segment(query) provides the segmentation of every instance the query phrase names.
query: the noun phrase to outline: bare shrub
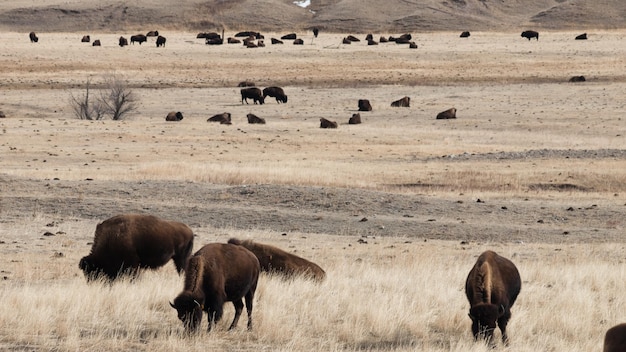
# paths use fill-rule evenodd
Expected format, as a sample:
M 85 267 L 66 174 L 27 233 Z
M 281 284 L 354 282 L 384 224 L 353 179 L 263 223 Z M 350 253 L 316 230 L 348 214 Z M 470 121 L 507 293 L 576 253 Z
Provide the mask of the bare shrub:
M 77 96 L 70 92 L 70 105 L 76 117 L 80 119 L 91 120 L 99 120 L 103 118 L 105 111 L 104 107 L 99 99 L 90 99 L 90 92 L 91 80 L 86 81 L 85 91 L 82 96 Z
M 100 94 L 95 97 L 90 96 L 91 84 L 91 79 L 87 81 L 84 94 L 76 96 L 70 92 L 70 105 L 76 117 L 80 119 L 93 120 L 100 120 L 106 115 L 110 116 L 112 120 L 121 120 L 129 114 L 137 109 L 136 103 L 137 99 L 133 91 L 129 89 L 125 82 L 118 75 L 111 75 L 104 78 L 103 88 L 98 89 Z

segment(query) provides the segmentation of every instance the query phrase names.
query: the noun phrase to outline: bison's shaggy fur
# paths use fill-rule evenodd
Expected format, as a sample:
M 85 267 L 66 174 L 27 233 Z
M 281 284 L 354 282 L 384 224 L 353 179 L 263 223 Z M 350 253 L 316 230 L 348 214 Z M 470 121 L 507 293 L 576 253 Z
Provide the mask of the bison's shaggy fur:
M 354 113 L 351 118 L 349 118 L 348 124 L 361 124 L 361 117 L 359 113 Z
M 183 271 L 191 254 L 193 246 L 193 231 L 186 225 L 179 222 L 164 220 L 151 215 L 135 214 L 125 214 L 110 218 L 97 225 L 93 243 L 90 254 L 80 260 L 79 266 L 89 281 L 103 275 L 112 281 L 122 274 L 129 274 L 136 277 L 140 270 L 146 268 L 155 269 L 162 266 L 172 259 L 179 274 Z
M 248 114 L 247 115 L 247 119 L 249 124 L 264 124 L 266 123 L 265 119 L 259 117 L 251 113 L 250 113 Z
M 183 119 L 183 116 L 181 112 L 177 112 L 173 111 L 171 112 L 169 112 L 166 117 L 166 121 L 179 121 Z
M 372 107 L 368 99 L 359 99 L 358 102 L 358 111 L 372 111 Z
M 436 119 L 455 119 L 456 117 L 456 108 L 451 108 L 449 109 L 444 111 L 437 114 Z
M 612 327 L 605 332 L 603 352 L 622 352 L 626 351 L 626 323 L 622 323 Z
M 247 105 L 248 103 L 247 99 L 253 99 L 254 104 L 257 104 L 257 101 L 260 105 L 264 104 L 264 97 L 262 92 L 259 88 L 253 87 L 249 87 L 251 88 L 242 88 L 241 91 L 242 105 L 245 101 Z
M 465 289 L 467 298 L 470 304 L 469 315 L 472 321 L 472 331 L 475 339 L 483 338 L 490 343 L 497 324 L 502 333 L 502 341 L 506 344 L 508 340 L 506 330 L 507 324 L 511 316 L 511 309 L 521 289 L 521 281 L 519 273 L 515 265 L 509 260 L 491 251 L 486 251 L 478 257 L 477 261 L 467 277 Z
M 188 332 L 196 332 L 201 323 L 203 311 L 207 312 L 208 318 L 208 330 L 222 318 L 224 302 L 232 301 L 235 308 L 235 315 L 229 329 L 236 327 L 244 306 L 243 300 L 244 296 L 248 319 L 247 327 L 251 330 L 253 302 L 260 270 L 259 262 L 255 255 L 243 247 L 231 244 L 212 243 L 204 246 L 190 259 L 185 273 L 185 282 L 183 291 L 178 295 L 170 305 L 177 310 L 178 316 Z
M 284 88 L 274 86 L 272 87 L 268 87 L 264 89 L 263 90 L 263 96 L 264 100 L 267 96 L 271 97 L 275 97 L 276 101 L 279 103 L 287 103 L 288 99 L 288 98 L 283 89 Z
M 410 97 L 406 96 L 404 97 L 391 103 L 391 107 L 410 107 Z
M 319 266 L 312 262 L 283 250 L 277 247 L 265 244 L 258 243 L 251 240 L 240 240 L 232 237 L 227 243 L 243 246 L 253 253 L 259 261 L 262 271 L 269 273 L 273 273 L 282 275 L 287 278 L 299 276 L 317 281 L 321 281 L 325 279 L 326 275 L 325 271 Z
M 329 120 L 325 118 L 320 118 L 320 128 L 325 129 L 334 129 L 338 127 L 338 126 L 337 122 Z

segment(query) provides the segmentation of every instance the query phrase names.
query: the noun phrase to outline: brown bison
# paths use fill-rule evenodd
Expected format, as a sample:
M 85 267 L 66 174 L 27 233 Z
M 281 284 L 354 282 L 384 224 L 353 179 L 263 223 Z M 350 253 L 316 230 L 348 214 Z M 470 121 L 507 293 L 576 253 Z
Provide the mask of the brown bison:
M 586 78 L 585 77 L 581 75 L 582 76 L 572 76 L 569 80 L 569 82 L 585 82 L 586 80 Z
M 92 46 L 101 46 L 101 41 L 98 39 L 97 39 L 93 41 Z
M 231 37 L 230 37 L 228 38 L 227 39 L 227 43 L 230 44 L 241 44 L 241 40 Z
M 530 42 L 531 38 L 536 38 L 537 41 L 539 38 L 539 33 L 536 31 L 530 30 L 526 30 L 521 33 L 521 37 L 527 38 Z
M 361 42 L 359 41 L 361 40 L 356 37 L 352 35 L 349 35 L 345 38 L 348 40 L 352 42 Z
M 584 34 L 577 35 L 575 38 L 575 40 L 585 40 L 589 39 L 587 37 L 587 33 L 582 33 Z
M 221 114 L 217 114 L 207 119 L 207 122 L 218 122 L 221 124 L 225 124 L 229 125 L 232 124 L 231 119 L 231 114 L 226 112 Z
M 329 119 L 321 118 L 320 119 L 320 128 L 325 129 L 333 128 L 337 128 L 338 126 L 337 122 L 328 120 Z
M 207 312 L 208 318 L 208 331 L 220 320 L 223 314 L 223 306 L 225 302 L 232 301 L 235 308 L 235 316 L 228 330 L 235 328 L 241 315 L 244 305 L 243 300 L 244 296 L 248 319 L 247 328 L 252 329 L 252 317 L 253 301 L 258 281 L 260 270 L 259 262 L 255 255 L 244 247 L 231 244 L 214 243 L 205 245 L 190 258 L 185 273 L 184 289 L 174 300 L 170 305 L 177 310 L 178 317 L 182 322 L 187 332 L 193 332 L 197 331 L 201 323 L 203 311 Z
M 436 119 L 456 119 L 456 108 L 451 108 L 449 109 L 444 111 L 437 114 Z
M 303 39 L 299 38 L 297 40 L 296 38 L 293 42 L 293 45 L 303 45 L 304 43 Z
M 159 35 L 156 40 L 156 47 L 160 47 L 162 46 L 164 47 L 166 42 L 166 38 L 162 36 Z
M 90 42 L 90 37 L 89 35 L 85 35 L 81 38 L 81 42 L 88 42 L 86 43 Z
M 118 42 L 119 46 L 121 47 L 126 46 L 128 45 L 128 41 L 126 37 L 120 36 Z
M 238 83 L 238 87 L 254 87 L 255 85 L 255 83 L 251 81 L 242 81 Z
M 264 37 L 260 32 L 250 31 L 243 31 L 236 34 L 235 33 L 235 37 L 249 37 L 251 36 L 255 38 L 256 39 L 264 39 Z
M 213 32 L 201 32 L 197 34 L 196 38 L 199 39 L 220 39 L 221 37 L 219 33 Z
M 265 119 L 259 117 L 251 113 L 247 114 L 247 119 L 249 124 L 266 124 Z
M 145 35 L 141 34 L 137 34 L 130 37 L 130 43 L 133 44 L 136 42 L 137 42 L 141 45 L 142 43 L 147 41 L 147 37 Z
M 359 99 L 358 102 L 358 111 L 372 111 L 372 107 L 368 99 Z
M 354 113 L 351 118 L 349 118 L 348 124 L 361 124 L 361 117 L 359 113 Z
M 410 107 L 410 97 L 406 96 L 404 97 L 391 103 L 391 107 Z
M 193 231 L 186 225 L 179 222 L 164 220 L 151 215 L 137 214 L 125 214 L 110 218 L 97 225 L 93 243 L 90 254 L 82 258 L 79 263 L 79 267 L 84 273 L 88 281 L 102 276 L 114 281 L 118 276 L 126 274 L 136 276 L 140 270 L 145 268 L 156 269 L 166 264 L 172 258 L 179 273 L 183 271 L 192 252 L 193 246 Z
M 349 38 L 344 37 L 342 40 L 342 44 L 344 44 L 348 45 L 352 43 L 353 42 L 348 39 Z
M 268 273 L 276 273 L 288 278 L 298 276 L 319 281 L 325 280 L 326 275 L 325 271 L 316 264 L 312 262 L 283 250 L 274 246 L 258 243 L 251 240 L 246 240 L 242 241 L 232 237 L 227 243 L 245 247 L 255 255 L 259 261 L 261 270 Z
M 157 37 L 159 36 L 159 32 L 157 31 L 149 31 L 146 35 L 146 37 Z
M 183 119 L 183 114 L 180 112 L 175 112 L 173 111 L 168 113 L 165 120 L 168 121 L 179 121 Z
M 513 305 L 521 289 L 521 281 L 519 273 L 515 265 L 509 260 L 491 251 L 486 251 L 478 257 L 477 261 L 467 277 L 465 289 L 467 298 L 470 304 L 469 315 L 472 321 L 472 331 L 475 339 L 483 338 L 490 344 L 497 323 L 502 333 L 502 341 L 506 344 L 508 340 L 506 327 L 511 315 L 510 309 Z
M 312 30 L 314 37 L 317 38 L 319 33 L 319 29 L 316 27 L 315 26 Z
M 241 89 L 242 105 L 245 101 L 247 105 L 248 103 L 247 99 L 253 99 L 254 104 L 257 104 L 257 101 L 260 105 L 264 104 L 264 99 L 262 91 L 258 88 L 254 87 L 249 87 L 251 88 L 245 88 Z
M 271 38 L 271 44 L 275 45 L 276 44 L 283 44 L 285 43 L 281 40 L 275 38 Z
M 463 31 L 460 35 L 461 38 L 466 38 L 470 37 L 470 32 L 468 31 Z
M 622 323 L 612 327 L 606 331 L 604 339 L 604 343 L 603 352 L 622 352 L 626 351 L 626 323 Z
M 373 38 L 373 34 L 370 33 L 366 35 L 365 40 L 367 41 L 371 41 L 375 40 Z
M 264 100 L 267 96 L 271 97 L 275 97 L 277 103 L 287 103 L 288 99 L 287 95 L 284 92 L 283 88 L 274 86 L 270 87 L 268 87 L 264 89 L 263 90 L 263 96 Z
M 286 40 L 293 40 L 297 39 L 297 37 L 296 33 L 291 33 L 284 35 L 279 39 Z
M 413 49 L 417 49 L 418 47 L 418 45 L 414 42 L 410 42 L 409 44 L 409 48 Z
M 29 38 L 32 44 L 33 43 L 37 43 L 39 38 L 37 36 L 35 32 L 30 32 L 29 34 Z
M 385 43 L 389 41 L 388 40 L 386 37 L 381 36 L 379 39 L 380 44 L 381 43 Z

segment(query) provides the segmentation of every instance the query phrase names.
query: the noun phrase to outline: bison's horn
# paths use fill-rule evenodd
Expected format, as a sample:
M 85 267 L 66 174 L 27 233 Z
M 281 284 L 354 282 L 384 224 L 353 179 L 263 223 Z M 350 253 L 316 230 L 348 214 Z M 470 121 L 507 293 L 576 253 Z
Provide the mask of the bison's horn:
M 196 300 L 194 298 L 194 303 L 200 308 L 202 309 L 203 308 L 201 304 Z
M 170 306 L 175 309 L 176 309 L 176 306 L 171 302 L 169 302 Z

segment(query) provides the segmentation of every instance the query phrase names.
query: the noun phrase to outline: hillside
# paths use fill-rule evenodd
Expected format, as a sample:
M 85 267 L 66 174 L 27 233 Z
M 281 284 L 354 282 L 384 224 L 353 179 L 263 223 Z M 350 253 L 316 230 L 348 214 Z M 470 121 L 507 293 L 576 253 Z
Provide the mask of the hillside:
M 467 30 L 482 31 L 515 30 L 528 27 L 540 29 L 569 30 L 622 28 L 626 23 L 626 2 L 622 0 L 602 0 L 598 1 L 574 0 L 368 0 L 316 0 L 297 2 L 304 6 L 299 6 L 291 0 L 183 0 L 179 1 L 163 0 L 140 0 L 129 2 L 106 0 L 69 1 L 53 0 L 30 1 L 19 0 L 0 3 L 0 29 L 7 31 L 96 31 L 113 32 L 123 30 L 144 30 L 151 28 L 178 30 L 250 29 L 266 31 L 294 31 L 307 29 L 315 26 L 327 31 L 340 32 L 383 32 Z

